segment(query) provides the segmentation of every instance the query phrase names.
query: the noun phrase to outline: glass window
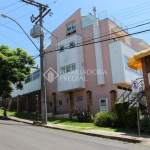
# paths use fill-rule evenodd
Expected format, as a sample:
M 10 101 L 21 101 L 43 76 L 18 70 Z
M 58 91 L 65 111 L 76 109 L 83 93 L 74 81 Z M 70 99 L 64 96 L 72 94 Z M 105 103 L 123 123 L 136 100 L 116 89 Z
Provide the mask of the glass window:
M 62 100 L 58 100 L 57 103 L 58 106 L 62 106 Z
M 124 62 L 125 68 L 128 68 L 129 70 L 128 63 L 129 58 L 125 56 L 124 57 Z
M 70 42 L 70 48 L 72 48 L 76 45 L 75 44 L 74 42 Z
M 128 66 L 128 62 L 129 58 L 126 56 L 124 56 L 124 62 L 125 68 L 130 70 L 131 71 L 136 73 L 142 75 L 142 70 L 135 70 L 129 67 Z
M 67 66 L 66 68 L 66 72 L 70 72 L 71 71 L 70 66 Z
M 75 31 L 76 27 L 76 23 L 74 22 L 73 22 L 67 25 L 67 31 L 68 33 L 71 32 Z
M 72 71 L 76 70 L 75 64 L 73 64 L 72 67 Z
M 52 105 L 52 101 L 49 102 L 49 106 L 51 109 Z
M 76 27 L 76 23 L 74 21 L 72 24 L 72 29 L 75 29 Z
M 63 52 L 64 50 L 64 46 L 62 46 L 64 45 L 60 46 L 59 52 Z
M 102 106 L 106 106 L 106 100 L 101 100 L 100 106 L 101 105 Z
M 61 74 L 64 74 L 66 69 L 64 68 L 66 67 L 62 68 L 61 69 Z
M 70 31 L 72 28 L 72 24 L 73 23 L 67 25 L 67 31 Z

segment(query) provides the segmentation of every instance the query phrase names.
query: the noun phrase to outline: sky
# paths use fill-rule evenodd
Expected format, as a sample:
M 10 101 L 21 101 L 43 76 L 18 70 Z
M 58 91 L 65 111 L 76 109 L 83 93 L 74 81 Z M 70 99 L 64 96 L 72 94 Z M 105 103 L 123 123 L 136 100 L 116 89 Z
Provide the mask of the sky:
M 150 29 L 150 0 L 37 0 L 35 1 L 44 4 L 48 4 L 50 9 L 53 14 L 52 16 L 48 15 L 44 18 L 44 27 L 51 32 L 55 29 L 70 16 L 77 10 L 80 8 L 82 9 L 82 15 L 84 16 L 90 13 L 94 14 L 93 13 L 93 7 L 95 6 L 97 10 L 97 17 L 99 13 L 99 18 L 103 18 L 106 14 L 101 12 L 107 11 L 119 21 L 121 22 L 129 28 L 133 27 L 136 28 L 128 30 L 129 33 L 132 33 Z M 38 51 L 27 37 L 15 22 L 13 22 L 9 19 L 0 17 L 0 45 L 5 44 L 3 45 L 8 45 L 11 49 L 15 49 L 20 47 L 26 51 L 32 56 L 40 55 Z M 37 7 L 30 5 L 28 5 L 20 0 L 2 0 L 0 7 L 0 14 L 5 14 L 10 17 L 14 19 L 21 25 L 28 35 L 30 35 L 30 31 L 34 24 L 31 22 L 30 17 L 33 13 L 36 17 L 39 12 Z M 142 39 L 150 45 L 150 32 L 146 32 L 141 34 L 137 34 L 132 37 L 134 37 Z M 50 34 L 45 31 L 45 36 L 44 41 L 47 48 L 50 44 L 50 38 L 49 40 Z M 35 44 L 39 47 L 39 39 L 34 39 L 31 37 Z M 36 60 L 36 65 L 39 65 L 39 57 Z M 140 27 L 135 27 L 135 26 L 141 25 Z M 142 25 L 142 24 L 148 23 L 146 25 Z

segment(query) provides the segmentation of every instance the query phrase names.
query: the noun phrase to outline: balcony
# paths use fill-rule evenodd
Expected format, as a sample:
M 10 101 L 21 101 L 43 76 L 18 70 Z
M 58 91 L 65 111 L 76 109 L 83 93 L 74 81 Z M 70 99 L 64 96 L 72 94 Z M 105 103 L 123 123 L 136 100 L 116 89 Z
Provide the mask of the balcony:
M 132 57 L 136 51 L 132 48 L 123 42 L 121 41 L 117 41 L 110 44 L 109 43 L 110 60 L 111 64 L 112 78 L 113 84 L 122 84 L 122 83 L 130 85 L 132 80 L 143 77 L 142 76 L 142 71 L 136 71 L 129 68 L 127 64 L 128 60 L 128 59 Z

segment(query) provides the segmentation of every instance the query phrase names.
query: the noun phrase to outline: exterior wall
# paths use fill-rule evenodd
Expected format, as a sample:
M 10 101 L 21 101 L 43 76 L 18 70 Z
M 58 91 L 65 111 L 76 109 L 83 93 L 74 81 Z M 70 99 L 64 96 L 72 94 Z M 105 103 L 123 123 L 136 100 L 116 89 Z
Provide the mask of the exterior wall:
M 125 83 L 130 85 L 131 84 L 131 80 L 134 80 L 138 78 L 141 78 L 142 76 L 126 68 L 125 67 L 124 60 L 124 56 L 128 56 L 126 57 L 131 58 L 134 54 L 136 51 L 124 43 L 120 41 L 115 41 L 117 42 L 114 42 L 110 44 L 109 45 L 110 56 L 111 64 L 112 76 L 113 84 L 116 84 Z
M 146 47 L 145 49 L 143 48 L 139 45 L 137 44 L 139 43 L 143 41 L 144 40 L 133 38 L 131 38 L 131 44 L 132 48 L 136 50 L 137 52 L 147 49 Z
M 143 58 L 142 59 L 142 65 L 143 73 L 145 88 L 147 103 L 148 113 L 150 117 L 150 86 L 148 76 L 148 74 L 146 70 L 146 57 L 145 57 Z

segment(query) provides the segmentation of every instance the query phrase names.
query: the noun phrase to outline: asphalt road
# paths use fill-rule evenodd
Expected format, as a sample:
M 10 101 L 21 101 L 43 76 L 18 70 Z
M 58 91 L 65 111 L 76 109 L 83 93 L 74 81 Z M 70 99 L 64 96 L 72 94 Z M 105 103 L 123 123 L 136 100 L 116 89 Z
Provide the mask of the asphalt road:
M 89 136 L 85 135 L 63 131 L 50 129 L 42 127 L 39 127 L 21 123 L 8 120 L 0 120 L 0 150 L 150 150 L 150 147 L 146 147 L 142 145 L 124 142 L 96 137 Z

